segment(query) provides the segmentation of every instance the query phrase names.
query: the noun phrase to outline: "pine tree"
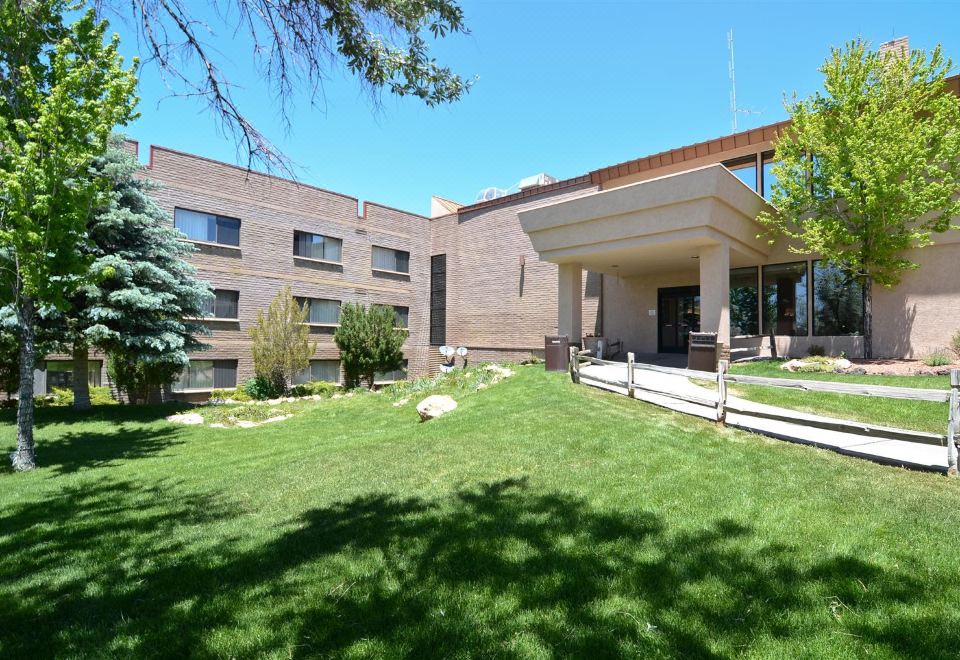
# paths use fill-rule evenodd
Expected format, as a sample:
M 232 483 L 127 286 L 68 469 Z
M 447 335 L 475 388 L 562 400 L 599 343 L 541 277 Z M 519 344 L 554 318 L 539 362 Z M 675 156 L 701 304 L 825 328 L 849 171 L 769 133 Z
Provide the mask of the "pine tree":
M 256 325 L 250 329 L 254 368 L 257 378 L 267 380 L 274 390 L 281 393 L 286 392 L 297 373 L 308 367 L 310 358 L 315 354 L 316 342 L 310 340 L 309 328 L 306 324 L 308 316 L 307 304 L 302 306 L 294 299 L 289 286 L 280 290 L 270 305 L 265 316 L 262 310 L 258 311 Z
M 132 153 L 124 148 L 124 137 L 113 134 L 106 153 L 94 161 L 90 176 L 109 180 L 111 188 L 103 204 L 91 213 L 87 227 L 88 242 L 85 249 L 92 260 L 84 284 L 71 299 L 66 321 L 74 358 L 74 408 L 88 408 L 87 361 L 89 346 L 98 348 L 126 365 L 146 364 L 137 371 L 141 374 L 154 374 L 165 381 L 140 384 L 154 389 L 169 382 L 187 363 L 187 352 L 203 348 L 196 336 L 207 331 L 200 323 L 183 320 L 202 317 L 204 304 L 212 295 L 209 284 L 196 278 L 194 268 L 183 260 L 195 250 L 173 226 L 168 214 L 159 208 L 149 193 L 158 187 L 150 180 L 138 175 L 142 168 Z
M 334 336 L 335 341 L 339 349 L 345 377 L 345 383 L 348 388 L 356 387 L 365 379 L 369 388 L 373 387 L 376 373 L 390 371 L 400 368 L 403 363 L 403 354 L 402 347 L 407 335 L 407 330 L 397 327 L 396 314 L 392 308 L 381 305 L 373 305 L 368 308 L 359 304 L 349 303 L 341 307 L 340 324 Z

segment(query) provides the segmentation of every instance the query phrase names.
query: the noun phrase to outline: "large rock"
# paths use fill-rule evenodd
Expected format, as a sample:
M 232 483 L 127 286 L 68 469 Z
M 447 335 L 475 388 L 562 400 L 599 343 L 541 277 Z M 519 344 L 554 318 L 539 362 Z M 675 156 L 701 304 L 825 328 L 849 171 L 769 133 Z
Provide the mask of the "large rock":
M 426 421 L 440 416 L 455 409 L 458 404 L 454 399 L 446 395 L 431 395 L 420 402 L 417 406 L 417 411 L 422 421 Z
M 166 417 L 166 420 L 173 423 L 177 423 L 187 425 L 197 425 L 205 423 L 203 417 L 197 413 L 185 413 L 183 414 L 177 414 Z

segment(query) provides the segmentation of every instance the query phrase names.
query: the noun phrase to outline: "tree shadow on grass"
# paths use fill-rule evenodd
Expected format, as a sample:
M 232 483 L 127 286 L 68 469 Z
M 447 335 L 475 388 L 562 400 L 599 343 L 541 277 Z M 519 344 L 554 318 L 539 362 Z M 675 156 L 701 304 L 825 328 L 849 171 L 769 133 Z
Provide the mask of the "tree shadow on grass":
M 165 405 L 161 406 L 98 406 L 88 411 L 78 412 L 68 408 L 42 408 L 37 410 L 36 433 L 35 437 L 38 466 L 53 468 L 56 475 L 75 472 L 84 468 L 101 467 L 120 460 L 142 458 L 154 455 L 180 442 L 177 438 L 182 429 L 170 423 L 154 424 L 167 416 L 191 407 L 184 405 Z M 4 435 L 11 452 L 15 443 L 16 426 L 10 426 Z M 2 461 L 4 472 L 12 472 L 8 461 Z M 15 423 L 15 418 L 7 414 L 3 420 Z
M 249 655 L 482 656 L 596 656 L 653 655 L 715 657 L 739 654 L 763 642 L 786 652 L 805 653 L 809 638 L 832 638 L 850 654 L 872 651 L 935 657 L 960 644 L 960 628 L 922 613 L 939 613 L 936 606 L 925 607 L 933 584 L 924 567 L 886 569 L 854 556 L 831 554 L 812 558 L 797 548 L 759 538 L 749 526 L 719 517 L 698 530 L 674 530 L 651 511 L 600 510 L 572 494 L 536 492 L 525 480 L 506 480 L 432 500 L 373 494 L 313 510 L 278 526 L 252 531 L 246 523 L 232 526 L 234 536 L 224 538 L 215 527 L 243 519 L 244 511 L 205 496 L 180 494 L 176 483 L 148 489 L 126 482 L 65 491 L 53 500 L 24 506 L 5 517 L 0 541 L 2 652 L 9 655 Z M 77 569 L 61 577 L 56 567 L 73 562 Z

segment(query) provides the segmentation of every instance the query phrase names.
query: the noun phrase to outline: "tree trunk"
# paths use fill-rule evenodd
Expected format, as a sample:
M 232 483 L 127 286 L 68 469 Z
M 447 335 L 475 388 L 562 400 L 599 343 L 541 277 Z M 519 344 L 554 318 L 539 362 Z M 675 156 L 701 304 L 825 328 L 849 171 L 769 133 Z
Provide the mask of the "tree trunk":
M 18 392 L 17 429 L 17 449 L 10 455 L 13 468 L 18 471 L 28 471 L 35 467 L 35 450 L 33 434 L 34 420 L 34 370 L 36 358 L 35 335 L 35 311 L 33 299 L 22 296 L 18 311 L 18 320 L 20 324 L 20 341 L 19 354 L 20 382 Z
M 74 397 L 73 410 L 89 410 L 91 407 L 89 391 L 88 372 L 88 347 L 80 342 L 76 342 L 73 348 L 73 391 Z
M 864 358 L 869 359 L 873 359 L 873 348 L 872 343 L 873 339 L 872 326 L 872 278 L 868 276 L 864 279 L 863 288 L 863 322 Z

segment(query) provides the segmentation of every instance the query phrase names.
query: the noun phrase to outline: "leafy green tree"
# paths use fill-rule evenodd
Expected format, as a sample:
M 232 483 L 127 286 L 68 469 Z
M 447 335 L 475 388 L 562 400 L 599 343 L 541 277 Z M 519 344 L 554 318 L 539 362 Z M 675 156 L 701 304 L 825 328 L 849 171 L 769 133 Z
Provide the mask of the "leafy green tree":
M 95 159 L 90 172 L 91 178 L 108 180 L 110 188 L 90 215 L 87 227 L 88 243 L 81 249 L 92 258 L 84 282 L 69 300 L 70 306 L 64 315 L 74 359 L 74 408 L 83 409 L 90 406 L 86 373 L 89 347 L 95 347 L 114 356 L 115 361 L 137 365 L 138 386 L 155 390 L 171 381 L 143 381 L 142 376 L 161 378 L 172 371 L 173 377 L 188 363 L 187 352 L 204 348 L 197 336 L 207 331 L 201 323 L 186 320 L 203 316 L 204 305 L 212 295 L 209 284 L 196 278 L 194 268 L 183 260 L 195 250 L 172 225 L 169 216 L 157 206 L 150 194 L 157 186 L 148 179 L 138 175 L 142 169 L 134 155 L 125 148 L 123 136 L 112 135 L 106 154 Z
M 917 50 L 904 55 L 876 53 L 859 39 L 833 51 L 820 70 L 825 75 L 824 92 L 788 104 L 792 125 L 777 138 L 772 202 L 777 211 L 761 214 L 759 220 L 771 230 L 771 236 L 781 234 L 791 241 L 790 249 L 799 254 L 817 253 L 862 286 L 865 357 L 873 357 L 872 309 L 874 283 L 888 288 L 897 285 L 905 271 L 919 267 L 905 256 L 905 251 L 933 244 L 933 235 L 951 229 L 952 218 L 960 212 L 960 99 L 947 90 L 944 80 L 953 66 L 938 46 L 929 55 Z
M 258 378 L 267 379 L 279 392 L 286 392 L 297 373 L 308 367 L 310 358 L 315 354 L 316 342 L 310 340 L 307 305 L 301 306 L 293 297 L 289 285 L 279 291 L 270 305 L 265 316 L 262 310 L 258 311 L 256 325 L 249 330 L 252 341 L 252 347 L 254 370 Z
M 96 21 L 91 10 L 70 26 L 64 24 L 63 15 L 77 6 L 60 0 L 35 0 L 31 2 L 0 2 L 0 145 L 0 286 L 0 303 L 11 304 L 18 320 L 20 377 L 17 422 L 17 447 L 10 457 L 16 470 L 30 470 L 36 465 L 33 435 L 34 366 L 36 359 L 36 323 L 38 308 L 49 306 L 65 308 L 67 296 L 76 288 L 87 269 L 88 258 L 80 251 L 90 209 L 97 204 L 105 186 L 103 181 L 86 176 L 93 158 L 105 152 L 107 139 L 113 126 L 129 122 L 135 115 L 135 66 L 125 70 L 117 36 L 105 42 L 106 23 Z
M 158 358 L 145 358 L 140 352 L 121 349 L 112 349 L 107 355 L 108 376 L 119 394 L 130 403 L 160 403 L 161 387 L 170 384 L 182 370 L 184 365 L 177 360 Z M 78 376 L 74 375 L 74 383 Z
M 335 333 L 334 339 L 339 349 L 345 378 L 345 384 L 348 388 L 357 387 L 361 380 L 365 380 L 372 389 L 376 373 L 390 371 L 400 368 L 403 362 L 402 346 L 407 336 L 407 330 L 397 327 L 396 314 L 392 308 L 380 305 L 364 306 L 360 304 L 347 303 L 341 307 L 340 324 Z

